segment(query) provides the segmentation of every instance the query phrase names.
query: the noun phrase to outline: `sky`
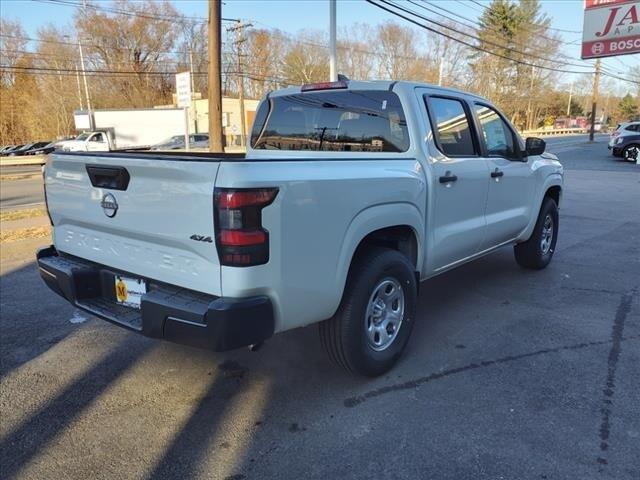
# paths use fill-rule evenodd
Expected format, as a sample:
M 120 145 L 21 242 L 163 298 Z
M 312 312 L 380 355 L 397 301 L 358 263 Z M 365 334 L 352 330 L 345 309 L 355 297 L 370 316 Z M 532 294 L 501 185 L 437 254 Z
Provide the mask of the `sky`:
M 222 13 L 223 18 L 241 19 L 253 23 L 256 28 L 277 28 L 286 32 L 293 33 L 303 29 L 328 30 L 329 16 L 328 0 L 223 0 Z M 22 24 L 29 36 L 35 36 L 38 28 L 48 23 L 60 26 L 71 23 L 76 7 L 58 3 L 54 0 L 0 0 L 0 16 L 6 19 L 19 20 Z M 557 32 L 567 44 L 564 52 L 572 59 L 572 63 L 583 63 L 580 59 L 580 44 L 583 16 L 583 0 L 542 0 L 542 8 L 552 20 L 552 27 L 563 31 Z M 392 19 L 402 23 L 408 23 L 361 0 L 337 0 L 337 18 L 338 28 L 358 22 L 362 23 L 377 24 Z M 429 0 L 424 5 L 436 4 L 457 14 L 476 20 L 482 14 L 482 8 L 479 4 L 488 4 L 491 0 Z M 640 66 L 640 54 L 603 59 L 603 64 L 609 71 L 628 76 L 628 66 Z M 173 4 L 184 15 L 207 18 L 207 0 L 174 0 Z M 405 6 L 417 11 L 421 10 L 410 3 Z M 98 3 L 110 4 L 111 0 L 102 0 Z M 432 14 L 422 11 L 427 16 L 438 18 Z M 586 61 L 584 65 L 593 65 L 593 61 Z

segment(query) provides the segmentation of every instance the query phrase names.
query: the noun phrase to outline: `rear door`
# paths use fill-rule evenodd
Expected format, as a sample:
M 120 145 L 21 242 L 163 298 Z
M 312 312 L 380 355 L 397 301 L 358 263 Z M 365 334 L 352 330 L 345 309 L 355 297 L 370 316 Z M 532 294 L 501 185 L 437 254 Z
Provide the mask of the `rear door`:
M 483 153 L 489 168 L 489 182 L 486 212 L 486 238 L 480 250 L 488 249 L 514 239 L 526 228 L 533 213 L 532 208 L 535 180 L 532 167 L 533 159 L 523 156 L 515 131 L 495 108 L 487 104 L 476 102 L 473 106 L 480 134 Z
M 477 253 L 485 235 L 485 209 L 487 198 L 489 173 L 486 162 L 481 156 L 476 133 L 473 128 L 472 116 L 467 103 L 463 98 L 459 97 L 425 93 L 423 95 L 434 136 L 433 140 L 437 150 L 432 156 L 436 159 L 433 163 L 432 168 L 434 173 L 431 215 L 433 219 L 431 223 L 432 247 L 431 269 L 438 270 L 446 268 Z
M 220 267 L 215 244 L 213 207 L 213 191 L 219 164 L 216 160 L 184 157 L 180 159 L 140 154 L 67 154 L 53 153 L 49 159 L 45 173 L 46 196 L 52 220 L 55 246 L 60 251 L 135 275 L 215 295 L 220 295 Z

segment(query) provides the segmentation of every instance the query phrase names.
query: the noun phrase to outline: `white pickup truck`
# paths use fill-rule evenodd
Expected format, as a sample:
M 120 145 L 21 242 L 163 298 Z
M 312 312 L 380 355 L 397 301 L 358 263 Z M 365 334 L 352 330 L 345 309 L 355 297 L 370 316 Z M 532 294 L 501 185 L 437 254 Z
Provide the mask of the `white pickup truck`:
M 544 153 L 545 141 L 529 137 L 525 143 L 506 119 L 489 101 L 465 92 L 416 83 L 340 81 L 286 89 L 268 94 L 258 109 L 246 155 L 225 154 L 117 153 L 53 153 L 45 170 L 46 197 L 53 228 L 54 244 L 36 254 L 42 278 L 52 289 L 83 310 L 151 337 L 220 351 L 259 344 L 279 332 L 319 322 L 321 341 L 332 360 L 353 372 L 373 376 L 389 370 L 403 352 L 415 322 L 418 283 L 510 244 L 514 247 L 516 261 L 525 268 L 543 269 L 553 256 L 558 233 L 558 206 L 562 195 L 563 169 L 555 156 Z
M 95 151 L 102 151 L 104 152 L 116 149 L 107 131 L 91 131 L 82 133 L 72 140 L 68 140 L 58 143 L 57 148 L 62 151 L 66 152 Z

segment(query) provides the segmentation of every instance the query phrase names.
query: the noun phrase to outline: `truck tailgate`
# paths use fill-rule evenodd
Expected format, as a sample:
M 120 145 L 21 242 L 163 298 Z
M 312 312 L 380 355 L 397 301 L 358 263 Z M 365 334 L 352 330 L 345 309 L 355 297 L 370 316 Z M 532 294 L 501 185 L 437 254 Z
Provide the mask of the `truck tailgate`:
M 220 265 L 215 244 L 213 202 L 214 186 L 219 164 L 216 158 L 168 158 L 126 154 L 83 155 L 79 154 L 52 154 L 46 166 L 45 177 L 46 198 L 53 225 L 54 244 L 57 250 L 125 272 L 217 296 L 221 296 L 220 277 Z

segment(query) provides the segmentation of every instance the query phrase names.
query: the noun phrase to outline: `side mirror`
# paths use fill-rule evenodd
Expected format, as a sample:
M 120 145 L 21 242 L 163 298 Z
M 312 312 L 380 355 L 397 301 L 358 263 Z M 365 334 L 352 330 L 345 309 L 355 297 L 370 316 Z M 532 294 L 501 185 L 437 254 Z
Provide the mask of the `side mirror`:
M 541 155 L 545 150 L 546 146 L 546 142 L 540 138 L 534 137 L 527 137 L 525 143 L 525 147 L 526 155 L 529 156 Z

